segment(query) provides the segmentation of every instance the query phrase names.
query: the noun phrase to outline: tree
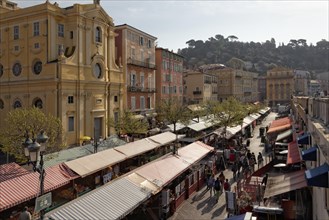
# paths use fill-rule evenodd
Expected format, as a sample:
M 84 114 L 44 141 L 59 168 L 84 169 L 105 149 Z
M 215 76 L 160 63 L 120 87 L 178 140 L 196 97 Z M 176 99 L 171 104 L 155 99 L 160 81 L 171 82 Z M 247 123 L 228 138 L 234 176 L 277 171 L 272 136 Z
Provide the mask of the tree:
M 122 134 L 126 134 L 130 135 L 137 134 L 146 134 L 148 130 L 148 122 L 142 119 L 137 118 L 132 112 L 125 110 L 119 113 L 119 117 L 117 120 L 113 117 L 110 118 L 108 122 L 110 126 L 111 127 L 115 129 L 117 135 L 119 136 Z
M 181 101 L 179 99 L 175 98 L 168 98 L 170 99 L 165 99 L 161 100 L 161 103 L 156 107 L 157 109 L 157 120 L 167 125 L 168 124 L 173 124 L 174 128 L 174 131 L 173 131 L 176 135 L 176 140 L 174 146 L 174 154 L 176 154 L 176 144 L 178 144 L 178 135 L 176 131 L 176 129 L 177 123 L 181 123 L 185 125 L 187 125 L 189 122 L 193 117 L 193 116 L 187 106 L 183 105 Z
M 226 38 L 230 41 L 238 40 L 238 36 L 237 38 L 235 35 L 231 35 Z
M 32 139 L 36 137 L 42 130 L 49 138 L 46 145 L 46 153 L 56 152 L 64 148 L 63 140 L 62 136 L 63 132 L 62 124 L 59 118 L 57 118 L 50 114 L 46 115 L 39 108 L 33 107 L 31 108 L 18 108 L 8 113 L 4 121 L 5 125 L 4 128 L 0 132 L 0 137 L 2 148 L 1 150 L 6 153 L 15 157 L 18 162 L 22 162 L 26 161 L 26 159 L 22 145 L 26 138 L 26 133 Z
M 231 58 L 227 63 L 227 65 L 235 69 L 242 69 L 246 66 L 245 65 L 244 61 L 235 57 Z
M 190 110 L 186 107 L 188 106 L 183 105 L 181 101 L 175 98 L 170 98 L 166 100 L 162 100 L 160 104 L 157 107 L 157 114 L 158 121 L 160 121 L 166 124 L 173 124 L 174 128 L 174 133 L 176 133 L 176 126 L 178 122 L 184 124 L 188 124 L 189 120 L 193 117 L 190 112 Z
M 207 108 L 209 112 L 209 114 L 213 115 L 212 119 L 211 120 L 212 124 L 219 127 L 224 127 L 223 131 L 224 137 L 226 137 L 226 133 L 227 127 L 232 126 L 242 125 L 244 117 L 248 114 L 248 110 L 244 104 L 243 104 L 235 98 L 233 97 L 229 97 L 229 98 L 221 103 L 217 102 L 208 102 L 208 107 Z

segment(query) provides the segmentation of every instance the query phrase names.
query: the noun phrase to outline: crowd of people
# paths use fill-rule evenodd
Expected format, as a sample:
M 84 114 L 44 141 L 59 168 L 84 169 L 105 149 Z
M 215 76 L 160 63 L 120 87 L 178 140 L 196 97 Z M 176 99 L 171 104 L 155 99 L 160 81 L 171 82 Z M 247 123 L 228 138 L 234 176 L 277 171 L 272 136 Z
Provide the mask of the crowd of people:
M 219 154 L 215 152 L 212 158 L 216 166 L 213 166 L 206 165 L 205 170 L 205 181 L 207 185 L 206 191 L 208 189 L 210 193 L 210 197 L 214 196 L 217 204 L 220 195 L 226 191 L 231 191 L 231 184 L 239 179 L 244 178 L 248 178 L 255 170 L 260 168 L 263 164 L 264 158 L 260 151 L 256 157 L 255 152 L 251 152 L 248 148 L 246 151 L 231 151 L 234 155 L 234 160 L 230 157 L 225 156 L 225 154 Z M 231 183 L 225 176 L 223 172 L 227 169 L 231 169 L 233 176 Z M 246 148 L 251 143 L 247 141 Z

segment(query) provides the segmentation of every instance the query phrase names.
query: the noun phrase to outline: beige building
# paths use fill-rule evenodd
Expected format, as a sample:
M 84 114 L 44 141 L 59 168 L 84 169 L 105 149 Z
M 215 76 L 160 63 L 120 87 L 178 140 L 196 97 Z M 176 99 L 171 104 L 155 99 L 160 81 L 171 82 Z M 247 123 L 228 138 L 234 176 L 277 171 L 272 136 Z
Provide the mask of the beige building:
M 311 194 L 311 198 L 313 210 L 312 212 L 313 216 L 312 219 L 329 219 L 328 209 L 329 211 L 329 187 L 328 183 L 329 163 L 329 98 L 321 98 L 299 97 L 295 96 L 293 100 L 294 121 L 298 125 L 300 130 L 304 130 L 309 137 L 308 139 L 310 143 L 303 146 L 304 150 L 302 154 L 303 159 L 305 162 L 307 170 L 305 175 Z M 312 156 L 311 160 L 305 156 Z M 308 150 L 308 155 L 304 154 Z M 312 169 L 312 172 L 308 171 Z
M 219 68 L 214 68 L 204 69 L 208 73 L 214 74 L 218 76 L 218 100 L 221 102 L 231 96 L 235 97 L 242 102 L 247 103 L 254 102 L 258 101 L 259 96 L 258 95 L 258 74 L 256 73 L 246 71 L 238 69 L 234 69 L 232 68 L 219 66 Z
M 203 73 L 199 71 L 192 71 L 188 72 L 184 72 L 183 74 L 184 96 L 184 103 L 187 104 L 200 104 L 206 101 L 210 100 L 214 101 L 218 100 L 218 77 L 215 75 L 211 74 Z
M 156 48 L 156 63 L 157 67 L 156 74 L 156 86 L 157 90 L 156 95 L 156 102 L 159 103 L 164 99 L 175 98 L 183 102 L 183 57 L 167 49 L 161 48 Z
M 294 94 L 300 96 L 307 95 L 309 94 L 310 80 L 311 76 L 309 72 L 304 70 L 294 70 Z
M 267 98 L 267 103 L 268 101 L 270 107 L 274 107 L 278 104 L 282 105 L 289 104 L 291 99 L 291 95 L 293 94 L 294 86 L 294 73 L 292 69 L 281 67 L 277 67 L 275 68 L 267 71 L 266 83 L 267 91 L 266 90 Z
M 155 61 L 155 42 L 157 38 L 151 35 L 125 24 L 123 25 L 119 25 L 114 28 L 117 35 L 116 42 L 117 61 L 122 63 L 124 75 L 123 75 L 126 85 L 125 89 L 126 93 L 124 100 L 124 106 L 134 112 L 140 114 L 148 114 L 154 112 L 155 108 L 155 95 L 156 91 L 155 82 L 155 72 L 156 68 Z
M 0 33 L 0 127 L 8 111 L 16 108 L 35 106 L 42 109 L 45 113 L 50 113 L 61 119 L 66 136 L 64 137 L 68 145 L 78 144 L 81 137 L 86 135 L 97 138 L 101 136 L 106 136 L 110 134 L 110 130 L 106 122 L 109 117 L 116 115 L 118 111 L 122 109 L 123 79 L 122 69 L 115 62 L 115 37 L 113 20 L 95 0 L 93 4 L 75 4 L 70 7 L 62 8 L 56 3 L 52 4 L 46 1 L 42 4 L 20 9 L 13 3 L 6 0 L 1 0 Z

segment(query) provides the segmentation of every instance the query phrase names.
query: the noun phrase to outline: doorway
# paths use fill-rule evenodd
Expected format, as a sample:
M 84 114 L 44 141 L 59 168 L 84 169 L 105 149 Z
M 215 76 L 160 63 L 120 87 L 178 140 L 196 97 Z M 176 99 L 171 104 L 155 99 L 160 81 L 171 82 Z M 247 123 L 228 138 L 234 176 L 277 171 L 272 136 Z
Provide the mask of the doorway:
M 103 118 L 101 117 L 97 117 L 99 118 L 94 118 L 94 136 L 95 140 L 99 140 L 99 139 L 102 135 L 102 124 Z

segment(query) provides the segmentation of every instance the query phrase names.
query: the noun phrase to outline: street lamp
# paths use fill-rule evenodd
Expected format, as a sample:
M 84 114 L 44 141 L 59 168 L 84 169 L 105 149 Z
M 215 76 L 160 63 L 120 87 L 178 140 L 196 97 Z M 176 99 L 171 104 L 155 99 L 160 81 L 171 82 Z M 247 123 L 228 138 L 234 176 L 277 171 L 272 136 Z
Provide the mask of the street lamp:
M 26 133 L 25 140 L 23 143 L 24 151 L 25 156 L 29 157 L 29 163 L 32 163 L 34 172 L 37 171 L 40 175 L 40 196 L 44 194 L 44 183 L 45 171 L 43 165 L 44 163 L 43 158 L 43 154 L 45 150 L 47 139 L 48 141 L 48 136 L 44 134 L 44 131 L 41 131 L 39 135 L 37 135 L 37 138 L 32 137 L 32 141 L 29 137 L 28 133 Z M 44 216 L 44 210 L 40 210 L 40 219 L 42 220 Z M 38 155 L 40 155 L 40 158 L 39 165 L 37 165 L 38 159 Z
M 94 153 L 97 153 L 98 147 L 103 141 L 104 140 L 100 137 L 97 139 L 91 139 L 91 143 L 93 147 L 94 145 Z

